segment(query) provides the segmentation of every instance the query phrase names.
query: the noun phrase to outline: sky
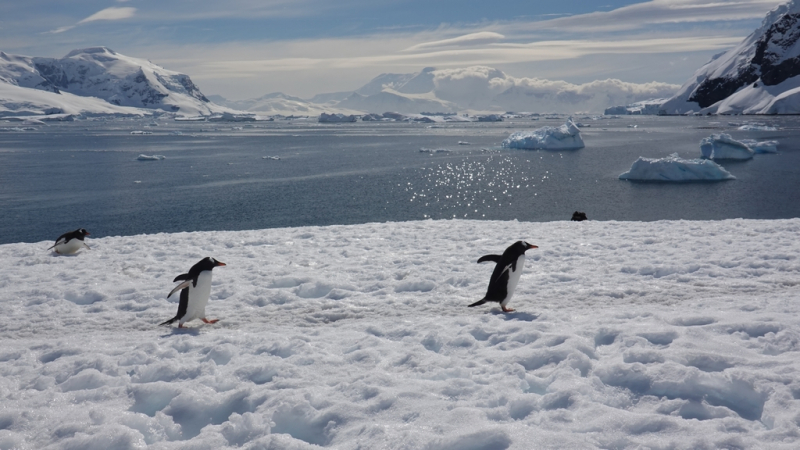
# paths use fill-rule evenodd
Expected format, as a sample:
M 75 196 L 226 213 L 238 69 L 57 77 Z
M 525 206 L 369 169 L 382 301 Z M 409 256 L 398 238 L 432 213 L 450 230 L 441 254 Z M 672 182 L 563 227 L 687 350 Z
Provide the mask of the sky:
M 206 95 L 217 94 L 232 100 L 252 98 L 276 91 L 309 99 L 314 94 L 355 90 L 382 73 L 414 73 L 425 67 L 448 68 L 488 65 L 516 77 L 542 78 L 580 83 L 611 78 L 637 83 L 657 81 L 682 85 L 710 57 L 735 45 L 759 26 L 766 13 L 785 1 L 765 0 L 564 0 L 556 1 L 500 0 L 494 2 L 467 0 L 340 0 L 336 2 L 321 0 L 67 0 L 0 1 L 0 51 L 31 56 L 62 57 L 74 49 L 104 45 L 124 55 L 147 59 L 168 69 L 188 74 Z

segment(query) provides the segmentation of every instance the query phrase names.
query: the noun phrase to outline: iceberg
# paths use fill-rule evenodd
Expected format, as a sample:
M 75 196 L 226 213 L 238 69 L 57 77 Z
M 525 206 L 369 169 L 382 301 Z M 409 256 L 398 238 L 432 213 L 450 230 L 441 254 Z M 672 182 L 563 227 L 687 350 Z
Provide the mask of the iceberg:
M 641 181 L 659 181 L 676 182 L 699 181 L 718 181 L 736 179 L 733 175 L 716 163 L 708 159 L 696 159 L 686 160 L 679 157 L 676 152 L 667 157 L 659 159 L 639 157 L 633 164 L 630 170 L 620 175 L 618 179 Z
M 773 140 L 767 141 L 759 141 L 749 139 L 747 140 L 739 141 L 746 145 L 756 153 L 777 153 L 777 149 L 778 141 Z
M 534 131 L 520 132 L 513 133 L 506 139 L 502 143 L 502 147 L 506 148 L 529 149 L 570 150 L 584 148 L 585 144 L 580 134 L 580 131 L 570 117 L 563 126 L 555 127 L 545 126 Z
M 754 152 L 747 145 L 739 141 L 735 140 L 728 134 L 723 133 L 721 134 L 713 134 L 709 137 L 705 138 L 700 141 L 701 152 L 703 158 L 712 159 L 730 159 L 743 160 L 752 159 Z
M 137 158 L 137 160 L 142 161 L 153 161 L 162 160 L 166 159 L 166 156 L 162 155 L 150 155 L 140 154 Z

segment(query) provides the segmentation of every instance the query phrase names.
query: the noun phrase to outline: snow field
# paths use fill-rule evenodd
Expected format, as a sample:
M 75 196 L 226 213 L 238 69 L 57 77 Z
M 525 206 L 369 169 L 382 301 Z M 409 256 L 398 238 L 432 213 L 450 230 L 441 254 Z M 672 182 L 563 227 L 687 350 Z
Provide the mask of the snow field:
M 166 234 L 86 239 L 92 250 L 59 257 L 45 251 L 50 241 L 2 245 L 5 277 L 0 278 L 0 339 L 0 448 L 97 449 L 157 448 L 344 449 L 721 448 L 796 448 L 800 439 L 800 324 L 798 318 L 800 219 L 775 221 L 547 222 L 432 221 L 245 231 Z M 187 330 L 155 326 L 176 313 L 177 299 L 166 300 L 173 278 L 207 255 L 229 264 L 215 270 L 208 317 L 222 319 L 213 326 L 191 321 Z M 504 315 L 497 306 L 465 307 L 483 296 L 493 265 L 474 263 L 482 254 L 497 253 L 519 238 L 535 244 L 511 305 L 518 312 Z

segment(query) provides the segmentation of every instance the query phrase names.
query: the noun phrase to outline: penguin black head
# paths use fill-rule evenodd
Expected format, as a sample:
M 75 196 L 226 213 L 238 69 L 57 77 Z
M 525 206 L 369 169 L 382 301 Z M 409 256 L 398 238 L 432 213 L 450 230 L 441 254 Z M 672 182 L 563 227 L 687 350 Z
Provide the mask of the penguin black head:
M 539 247 L 538 246 L 528 243 L 524 241 L 517 241 L 516 243 L 512 245 L 512 249 L 513 247 L 517 253 L 518 252 L 520 254 L 524 254 L 527 250 L 531 249 L 535 249 Z
M 190 272 L 194 271 L 195 272 L 200 272 L 208 270 L 210 271 L 215 267 L 222 266 L 226 266 L 226 264 L 215 259 L 211 257 L 206 257 L 193 266 L 190 270 Z
M 78 236 L 77 237 L 82 240 L 83 240 L 84 237 L 90 235 L 90 234 L 86 229 L 80 228 L 82 229 L 75 230 L 75 232 Z

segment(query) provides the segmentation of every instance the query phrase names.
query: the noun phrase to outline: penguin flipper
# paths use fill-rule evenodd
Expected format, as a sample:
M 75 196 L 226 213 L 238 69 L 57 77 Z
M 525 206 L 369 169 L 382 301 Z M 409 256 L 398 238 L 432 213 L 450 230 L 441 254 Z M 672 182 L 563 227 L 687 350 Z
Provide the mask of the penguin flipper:
M 188 288 L 192 281 L 191 279 L 188 279 L 174 288 L 174 289 L 170 291 L 167 298 L 168 298 L 173 294 L 178 291 L 183 289 Z
M 484 298 L 472 304 L 468 305 L 468 307 L 472 307 L 481 305 L 487 302 L 487 300 L 488 299 Z
M 481 262 L 491 261 L 496 263 L 500 263 L 501 255 L 491 254 L 487 255 L 485 255 L 478 259 L 477 263 L 483 263 Z
M 190 278 L 190 274 L 188 273 L 177 275 L 173 281 L 174 282 L 176 282 L 182 280 L 189 280 Z

